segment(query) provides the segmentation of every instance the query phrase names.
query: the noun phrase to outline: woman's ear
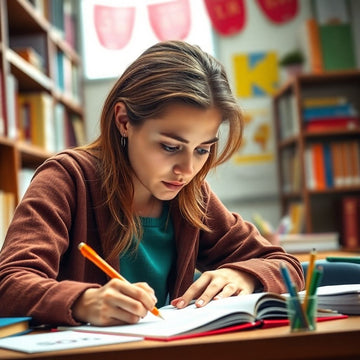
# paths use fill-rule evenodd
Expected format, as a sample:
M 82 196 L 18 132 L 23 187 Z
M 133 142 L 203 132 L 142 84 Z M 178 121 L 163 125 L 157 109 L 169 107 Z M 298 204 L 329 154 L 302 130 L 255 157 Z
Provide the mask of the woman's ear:
M 128 118 L 125 104 L 123 102 L 119 102 L 115 104 L 115 123 L 117 128 L 121 135 L 121 136 L 126 137 L 127 135 L 127 131 L 129 119 Z

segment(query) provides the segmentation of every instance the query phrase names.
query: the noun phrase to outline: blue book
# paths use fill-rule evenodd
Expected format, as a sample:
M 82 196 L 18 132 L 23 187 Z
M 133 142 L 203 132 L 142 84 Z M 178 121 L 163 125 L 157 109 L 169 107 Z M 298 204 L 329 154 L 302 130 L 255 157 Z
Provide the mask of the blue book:
M 3 338 L 8 336 L 24 334 L 30 330 L 30 323 L 31 317 L 0 317 L 0 338 Z
M 321 107 L 304 108 L 303 113 L 303 117 L 305 121 L 309 121 L 315 119 L 322 118 L 327 119 L 333 117 L 356 116 L 356 111 L 350 103 L 344 104 L 332 105 Z
M 327 187 L 330 188 L 334 187 L 334 180 L 333 167 L 333 163 L 330 145 L 328 143 L 324 143 L 324 153 L 325 173 L 325 178 Z

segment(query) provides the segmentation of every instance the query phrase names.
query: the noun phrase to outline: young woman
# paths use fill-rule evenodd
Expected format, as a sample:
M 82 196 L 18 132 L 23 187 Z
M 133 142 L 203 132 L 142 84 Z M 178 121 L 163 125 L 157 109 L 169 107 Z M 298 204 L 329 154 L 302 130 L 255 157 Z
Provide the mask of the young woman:
M 242 116 L 236 101 L 231 92 L 225 72 L 220 63 L 197 47 L 183 42 L 171 41 L 156 44 L 143 53 L 123 74 L 108 95 L 102 112 L 100 136 L 90 145 L 62 152 L 48 160 L 39 167 L 23 199 L 17 208 L 0 256 L 0 316 L 32 316 L 35 323 L 76 325 L 85 322 L 100 325 L 135 323 L 157 304 L 158 308 L 168 302 L 181 309 L 195 298 L 197 306 L 204 306 L 213 299 L 262 291 L 285 292 L 280 272 L 280 262 L 285 263 L 299 289 L 303 288 L 303 275 L 300 263 L 280 247 L 272 245 L 262 237 L 253 225 L 227 210 L 204 180 L 209 170 L 229 159 L 239 148 L 242 134 Z M 78 246 L 81 241 L 90 245 L 130 282 L 111 279 L 80 254 Z M 219 128 L 225 122 L 229 128 L 225 145 L 220 149 L 218 145 Z M 195 269 L 201 270 L 201 276 L 193 283 Z

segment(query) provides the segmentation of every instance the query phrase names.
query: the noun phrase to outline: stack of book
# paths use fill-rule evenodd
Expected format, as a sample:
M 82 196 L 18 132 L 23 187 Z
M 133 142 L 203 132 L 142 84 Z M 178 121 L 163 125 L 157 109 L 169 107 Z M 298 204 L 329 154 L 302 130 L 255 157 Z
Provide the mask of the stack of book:
M 305 98 L 303 101 L 303 109 L 302 113 L 304 122 L 304 129 L 309 132 L 337 131 L 340 130 L 360 128 L 360 118 L 358 112 L 351 102 L 343 96 L 335 96 L 333 97 L 319 97 Z

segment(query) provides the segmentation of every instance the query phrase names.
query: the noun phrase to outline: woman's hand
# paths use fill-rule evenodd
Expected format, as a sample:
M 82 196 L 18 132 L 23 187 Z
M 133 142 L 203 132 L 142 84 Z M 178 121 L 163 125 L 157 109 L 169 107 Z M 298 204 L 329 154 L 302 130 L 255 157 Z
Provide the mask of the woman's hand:
M 223 268 L 217 270 L 204 272 L 188 289 L 182 296 L 176 299 L 172 300 L 171 304 L 178 308 L 183 308 L 189 304 L 191 300 L 196 299 L 195 305 L 199 307 L 206 305 L 210 300 L 228 297 L 235 295 L 243 295 L 253 293 L 256 288 L 260 284 L 257 278 L 248 273 L 233 269 L 227 268 Z
M 157 301 L 153 290 L 148 284 L 144 283 L 131 284 L 117 279 L 112 279 L 105 285 L 99 288 L 90 288 L 85 291 L 74 304 L 72 310 L 74 318 L 79 321 L 88 323 L 99 326 L 106 326 L 129 323 L 136 323 L 147 314 L 148 311 L 153 309 Z

